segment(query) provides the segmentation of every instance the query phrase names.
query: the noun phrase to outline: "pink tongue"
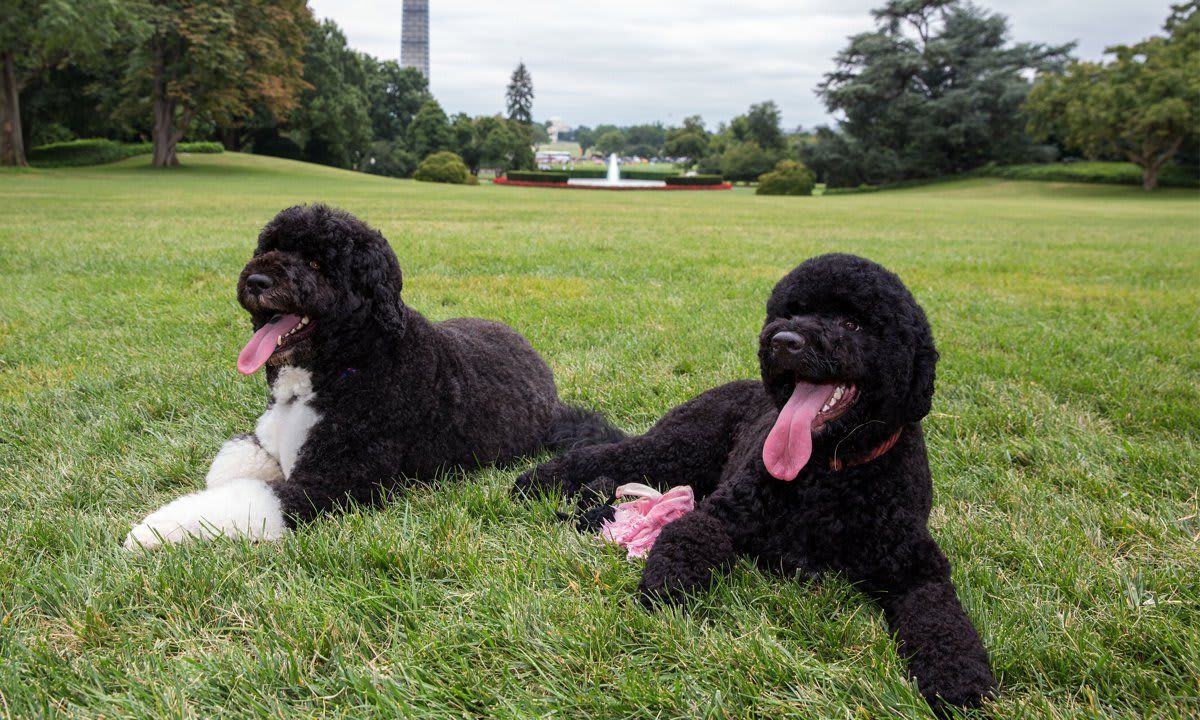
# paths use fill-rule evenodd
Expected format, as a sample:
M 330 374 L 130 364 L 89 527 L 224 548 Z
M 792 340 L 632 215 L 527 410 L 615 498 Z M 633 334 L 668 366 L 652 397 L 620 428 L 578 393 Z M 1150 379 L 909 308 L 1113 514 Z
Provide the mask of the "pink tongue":
M 254 335 L 238 355 L 237 368 L 240 372 L 246 375 L 251 375 L 263 366 L 276 349 L 279 338 L 300 324 L 302 317 L 297 315 L 285 315 L 277 318 L 261 327 Z
M 780 413 L 764 444 L 763 451 L 763 461 L 768 472 L 778 480 L 793 481 L 809 460 L 812 450 L 812 423 L 823 405 L 836 389 L 835 385 L 814 385 L 798 381 L 792 394 Z

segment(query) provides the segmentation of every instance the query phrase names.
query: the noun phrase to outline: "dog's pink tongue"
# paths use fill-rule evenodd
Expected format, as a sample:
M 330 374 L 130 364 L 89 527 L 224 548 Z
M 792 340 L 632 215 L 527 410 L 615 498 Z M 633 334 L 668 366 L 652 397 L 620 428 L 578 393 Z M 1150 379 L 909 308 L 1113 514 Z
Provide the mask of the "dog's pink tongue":
M 814 385 L 798 381 L 790 398 L 780 413 L 764 444 L 763 459 L 767 471 L 775 478 L 786 481 L 794 480 L 809 460 L 812 450 L 812 424 L 822 406 L 835 390 L 835 385 Z
M 251 375 L 263 366 L 275 350 L 280 337 L 294 328 L 301 322 L 301 316 L 290 314 L 276 317 L 259 329 L 241 351 L 237 359 L 237 370 L 246 375 Z

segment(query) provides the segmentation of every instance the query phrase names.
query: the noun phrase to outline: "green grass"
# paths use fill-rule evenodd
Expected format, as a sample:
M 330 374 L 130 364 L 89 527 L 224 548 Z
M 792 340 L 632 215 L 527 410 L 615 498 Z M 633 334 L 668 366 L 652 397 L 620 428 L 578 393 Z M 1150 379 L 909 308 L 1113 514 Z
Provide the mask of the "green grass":
M 506 495 L 518 467 L 399 494 L 390 505 L 318 521 L 280 544 L 200 543 L 140 556 L 119 547 L 129 525 L 174 496 L 200 488 L 210 457 L 228 435 L 250 429 L 266 397 L 261 378 L 240 378 L 233 362 L 249 328 L 233 297 L 234 282 L 261 225 L 286 204 L 319 199 L 345 207 L 383 230 L 402 260 L 406 301 L 434 319 L 481 314 L 516 326 L 549 359 L 566 398 L 599 407 L 628 430 L 643 430 L 668 408 L 719 382 L 756 375 L 755 340 L 768 290 L 795 262 L 834 249 L 865 254 L 900 272 L 929 313 L 942 353 L 935 407 L 926 424 L 936 489 L 932 528 L 951 559 L 963 603 L 981 631 L 1002 684 L 995 717 L 1195 717 L 1200 710 L 1200 203 L 1195 192 L 977 179 L 903 191 L 821 198 L 768 198 L 741 189 L 724 193 L 568 193 L 494 186 L 464 187 L 397 181 L 261 157 L 228 154 L 187 158 L 178 171 L 155 171 L 141 158 L 96 168 L 0 173 L 0 716 L 165 717 L 787 717 L 926 717 L 876 609 L 841 579 L 810 585 L 762 574 L 745 562 L 685 611 L 643 612 L 634 601 L 639 565 L 554 521 L 554 504 L 516 505 Z

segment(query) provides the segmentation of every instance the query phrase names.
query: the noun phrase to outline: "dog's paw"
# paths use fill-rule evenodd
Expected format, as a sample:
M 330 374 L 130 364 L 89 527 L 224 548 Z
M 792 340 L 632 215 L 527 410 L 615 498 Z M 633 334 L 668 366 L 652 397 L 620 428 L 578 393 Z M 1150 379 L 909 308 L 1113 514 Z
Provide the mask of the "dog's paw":
M 558 494 L 559 486 L 556 476 L 556 468 L 553 460 L 526 471 L 517 477 L 510 492 L 513 497 L 520 498 L 527 498 L 554 495 Z
M 207 488 L 216 488 L 237 480 L 249 478 L 270 482 L 280 481 L 283 477 L 279 462 L 264 450 L 255 436 L 248 434 L 233 437 L 223 445 L 212 463 L 205 479 Z
M 610 505 L 597 505 L 589 508 L 581 513 L 576 520 L 576 528 L 579 532 L 586 533 L 593 533 L 598 532 L 606 522 L 611 521 L 614 517 L 616 512 L 614 507 Z

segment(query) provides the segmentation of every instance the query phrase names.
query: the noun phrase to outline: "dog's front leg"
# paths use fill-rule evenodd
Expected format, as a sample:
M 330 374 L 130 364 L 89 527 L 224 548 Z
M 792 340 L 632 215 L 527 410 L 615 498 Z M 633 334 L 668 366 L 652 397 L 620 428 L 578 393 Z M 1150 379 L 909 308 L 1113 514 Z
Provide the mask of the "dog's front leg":
M 255 435 L 245 434 L 233 437 L 225 443 L 217 454 L 206 476 L 206 490 L 181 497 L 157 510 L 132 528 L 124 543 L 128 549 L 144 548 L 148 549 L 194 537 L 245 536 L 255 540 L 272 540 L 281 536 L 285 530 L 279 501 L 271 485 L 282 480 L 283 475 L 278 461 L 264 449 Z
M 946 717 L 950 707 L 973 707 L 994 694 L 997 684 L 990 668 L 988 657 L 978 634 L 962 607 L 949 577 L 949 565 L 932 538 L 925 537 L 915 543 L 909 553 L 913 556 L 898 568 L 893 577 L 872 580 L 874 593 L 884 610 L 890 627 L 920 691 L 938 716 Z
M 280 500 L 272 486 L 260 479 L 252 478 L 231 479 L 217 486 L 178 498 L 148 516 L 128 533 L 124 543 L 127 549 L 151 549 L 167 543 L 176 543 L 189 538 L 236 537 L 244 536 L 254 540 L 275 540 L 287 532 Z
M 715 573 L 732 565 L 736 552 L 745 550 L 745 538 L 760 536 L 763 531 L 763 508 L 757 474 L 749 468 L 738 475 L 726 480 L 693 511 L 664 527 L 649 554 L 639 587 L 645 605 L 656 601 L 679 602 L 693 592 L 707 588 L 712 582 Z

